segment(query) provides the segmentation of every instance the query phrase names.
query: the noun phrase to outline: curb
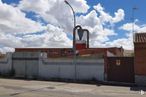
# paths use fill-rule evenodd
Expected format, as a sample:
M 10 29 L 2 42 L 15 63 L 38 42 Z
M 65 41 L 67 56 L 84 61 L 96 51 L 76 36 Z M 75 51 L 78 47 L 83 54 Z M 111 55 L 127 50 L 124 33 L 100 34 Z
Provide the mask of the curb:
M 108 85 L 117 86 L 131 86 L 129 87 L 134 86 L 139 86 L 137 84 L 133 83 L 129 83 L 121 82 L 109 81 L 105 81 L 101 82 L 98 82 L 104 85 Z

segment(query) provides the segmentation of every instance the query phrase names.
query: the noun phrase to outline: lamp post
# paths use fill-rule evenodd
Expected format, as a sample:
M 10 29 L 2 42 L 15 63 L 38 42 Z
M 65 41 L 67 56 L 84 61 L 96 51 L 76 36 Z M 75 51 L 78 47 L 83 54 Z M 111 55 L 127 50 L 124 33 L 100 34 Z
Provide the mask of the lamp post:
M 135 34 L 135 27 L 134 29 L 135 23 L 135 10 L 139 9 L 137 7 L 133 7 L 132 10 L 132 28 L 133 40 L 134 41 L 135 36 L 134 32 Z
M 74 19 L 74 29 L 76 25 L 76 19 L 75 12 L 73 8 L 67 0 L 63 1 L 68 5 L 69 5 L 69 6 L 71 9 L 73 13 Z
M 132 23 L 133 21 L 132 30 L 133 34 L 135 31 L 134 27 L 135 23 L 135 10 L 139 9 L 137 7 L 133 7 L 132 10 Z
M 75 80 L 76 82 L 77 75 L 76 70 L 77 72 L 76 67 L 76 46 L 75 41 L 76 37 L 75 39 L 76 35 L 75 37 L 76 33 L 75 35 L 76 31 L 75 33 L 76 21 L 76 19 L 75 12 L 73 8 L 67 0 L 63 1 L 70 7 L 73 13 L 74 21 L 73 35 L 73 47 L 74 57 L 73 61 L 75 66 Z

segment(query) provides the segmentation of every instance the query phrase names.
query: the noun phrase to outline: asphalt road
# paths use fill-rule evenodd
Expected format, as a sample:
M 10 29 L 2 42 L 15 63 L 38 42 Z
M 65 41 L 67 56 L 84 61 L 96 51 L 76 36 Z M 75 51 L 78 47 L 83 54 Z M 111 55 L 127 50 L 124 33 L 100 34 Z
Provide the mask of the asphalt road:
M 135 87 L 131 87 L 113 86 L 99 85 L 101 86 L 96 85 L 82 84 L 71 83 L 57 82 L 43 81 L 25 80 L 4 79 L 0 79 L 0 97 L 146 97 L 146 94 L 143 94 L 146 92 L 141 91 L 141 94 L 140 91 L 142 89 Z

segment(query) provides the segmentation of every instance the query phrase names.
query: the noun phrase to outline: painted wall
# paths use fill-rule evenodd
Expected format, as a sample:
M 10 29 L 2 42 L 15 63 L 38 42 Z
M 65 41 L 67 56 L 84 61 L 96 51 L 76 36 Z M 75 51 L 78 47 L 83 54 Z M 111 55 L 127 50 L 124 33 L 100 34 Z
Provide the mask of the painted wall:
M 12 53 L 7 53 L 5 57 L 0 59 L 0 73 L 3 74 L 7 74 L 11 72 L 11 68 L 12 58 Z
M 135 74 L 138 75 L 145 75 L 146 77 L 146 43 L 135 43 L 135 57 L 134 55 L 135 61 Z
M 1 59 L 0 62 L 0 72 L 5 73 L 11 71 L 13 67 L 13 69 L 15 72 L 15 77 L 31 78 L 35 78 L 38 77 L 44 79 L 69 79 L 74 80 L 72 79 L 83 80 L 96 80 L 103 81 L 104 79 L 104 61 L 105 60 L 96 58 L 90 59 L 77 59 L 75 63 L 77 64 L 75 65 L 73 60 L 72 58 L 54 59 L 47 58 L 47 54 L 45 53 L 27 52 L 15 52 L 17 53 L 13 53 L 13 55 L 7 54 L 7 56 L 5 59 Z M 11 60 L 12 58 L 13 60 L 13 61 Z
M 59 78 L 64 79 L 69 79 L 86 80 L 91 80 L 95 79 L 101 81 L 105 80 L 104 79 L 104 61 L 103 59 L 89 60 L 85 59 L 87 60 L 77 60 L 76 62 L 76 66 L 73 61 L 74 60 L 68 60 L 66 59 L 62 60 L 58 60 L 54 61 L 50 59 L 45 58 L 41 58 L 39 62 L 39 77 L 46 79 L 55 79 Z
M 13 54 L 13 64 L 12 62 L 13 69 L 15 72 L 15 77 L 19 77 L 32 78 L 36 78 L 38 75 L 38 71 L 39 59 L 40 53 L 32 52 L 17 52 Z
M 135 52 L 134 57 L 134 63 L 135 77 L 135 82 L 140 85 L 146 85 L 146 43 L 134 43 L 134 48 Z

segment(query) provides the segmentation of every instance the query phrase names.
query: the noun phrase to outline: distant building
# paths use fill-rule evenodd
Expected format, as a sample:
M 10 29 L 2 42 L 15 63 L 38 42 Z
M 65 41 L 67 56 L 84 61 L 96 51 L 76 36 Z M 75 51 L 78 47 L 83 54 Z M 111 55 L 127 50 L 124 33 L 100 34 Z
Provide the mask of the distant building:
M 134 57 L 134 50 L 124 50 L 124 56 L 127 57 Z
M 43 52 L 47 53 L 48 57 L 72 57 L 73 55 L 73 49 L 71 48 L 15 48 L 15 52 Z M 124 52 L 123 48 L 112 47 L 110 48 L 90 48 L 77 50 L 77 56 L 83 56 L 87 55 L 89 56 L 96 55 L 107 56 L 107 52 L 109 52 L 113 54 L 115 56 L 123 56 L 123 52 Z

